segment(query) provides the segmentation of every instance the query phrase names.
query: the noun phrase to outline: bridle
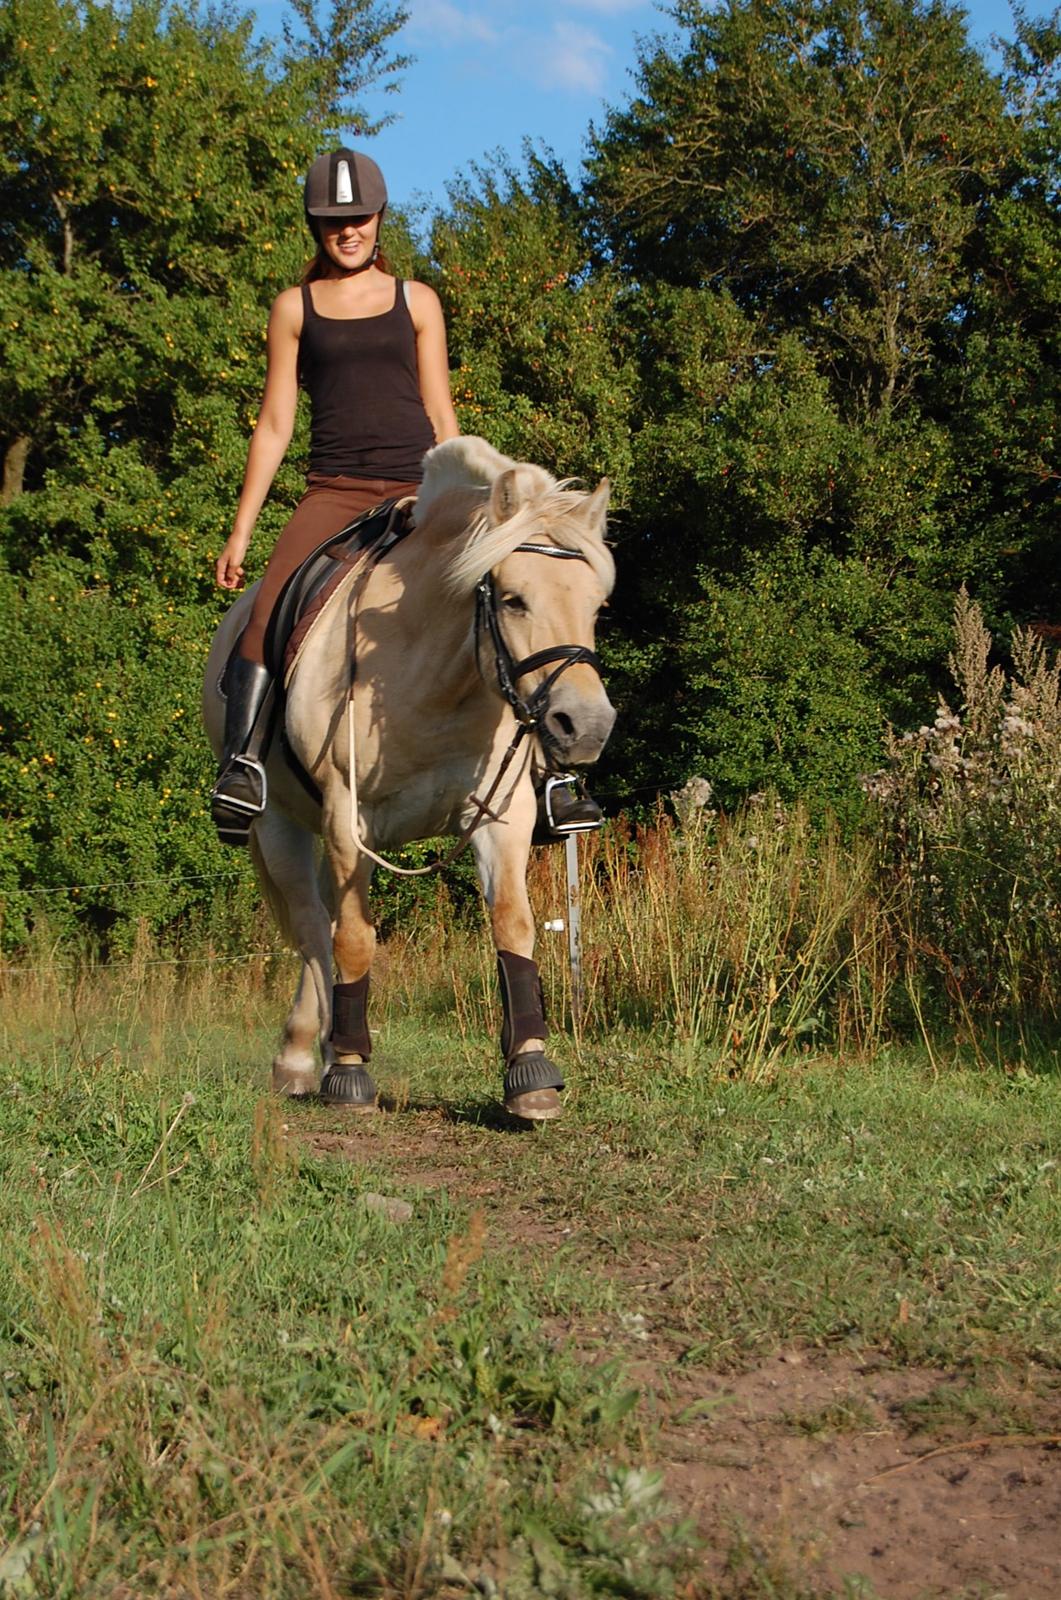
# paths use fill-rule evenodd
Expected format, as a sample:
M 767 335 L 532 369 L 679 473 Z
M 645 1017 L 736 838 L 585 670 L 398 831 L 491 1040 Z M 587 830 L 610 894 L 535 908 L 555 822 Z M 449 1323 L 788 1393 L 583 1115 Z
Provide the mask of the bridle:
M 551 692 L 558 679 L 571 667 L 578 664 L 588 664 L 601 676 L 600 662 L 596 653 L 585 646 L 567 644 L 552 646 L 515 661 L 504 638 L 498 613 L 496 588 L 492 572 L 487 572 L 476 586 L 475 640 L 477 661 L 482 674 L 482 665 L 479 654 L 479 640 L 485 631 L 494 649 L 498 687 L 517 720 L 516 745 L 528 732 L 534 732 L 547 750 L 552 740 L 542 721 L 548 711 Z M 534 553 L 557 559 L 587 561 L 586 557 L 578 551 L 556 546 L 528 542 L 517 545 L 513 552 Z M 526 700 L 520 694 L 517 687 L 520 678 L 552 662 L 559 663 Z
M 547 755 L 553 740 L 544 726 L 552 688 L 565 671 L 577 664 L 589 665 L 601 676 L 598 654 L 584 646 L 567 644 L 548 647 L 518 661 L 514 660 L 501 630 L 494 576 L 488 571 L 476 586 L 474 646 L 476 661 L 482 676 L 479 642 L 485 632 L 493 645 L 499 690 L 516 718 L 517 728 L 484 798 L 469 796 L 476 813 L 448 855 L 421 868 L 404 868 L 381 857 L 361 838 L 358 814 L 352 691 L 348 699 L 347 710 L 350 757 L 349 783 L 351 836 L 358 848 L 375 863 L 401 876 L 419 876 L 441 871 L 466 849 L 473 835 L 485 819 L 498 820 L 490 805 L 526 734 L 535 733 Z M 523 542 L 513 550 L 555 558 L 588 562 L 586 557 L 577 551 L 550 545 Z M 518 679 L 552 662 L 559 663 L 526 700 L 517 692 Z

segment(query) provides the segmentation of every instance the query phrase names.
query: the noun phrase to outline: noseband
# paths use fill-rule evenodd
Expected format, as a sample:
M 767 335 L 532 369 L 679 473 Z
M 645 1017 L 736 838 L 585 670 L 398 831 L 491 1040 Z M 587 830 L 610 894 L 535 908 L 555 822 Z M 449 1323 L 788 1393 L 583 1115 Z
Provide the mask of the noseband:
M 585 646 L 556 645 L 534 653 L 517 662 L 513 658 L 502 633 L 498 612 L 496 590 L 492 574 L 488 572 L 476 586 L 476 640 L 485 629 L 494 648 L 498 684 L 503 697 L 512 710 L 519 726 L 516 738 L 533 731 L 545 745 L 552 741 L 541 724 L 548 710 L 552 689 L 563 673 L 576 664 L 588 664 L 600 675 L 600 663 L 597 654 Z M 550 545 L 526 543 L 516 546 L 514 551 L 539 554 L 557 559 L 586 561 L 586 557 L 577 551 Z M 559 663 L 528 698 L 524 699 L 517 690 L 518 679 L 552 662 Z

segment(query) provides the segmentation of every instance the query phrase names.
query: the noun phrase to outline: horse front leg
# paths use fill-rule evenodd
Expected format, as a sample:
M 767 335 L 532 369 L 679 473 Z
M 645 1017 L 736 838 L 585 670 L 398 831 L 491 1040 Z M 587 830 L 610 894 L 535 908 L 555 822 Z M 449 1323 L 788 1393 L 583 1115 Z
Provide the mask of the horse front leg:
M 546 1022 L 541 981 L 533 956 L 535 931 L 526 882 L 533 812 L 527 827 L 485 827 L 472 837 L 481 883 L 490 913 L 503 1011 L 501 1049 L 504 1062 L 504 1104 L 508 1113 L 528 1121 L 549 1121 L 561 1115 L 560 1091 L 565 1086 L 561 1072 L 545 1053 Z
M 325 841 L 335 885 L 333 954 L 336 977 L 332 997 L 332 1023 L 329 1041 L 329 1065 L 320 1086 L 321 1101 L 361 1113 L 376 1109 L 377 1090 L 368 1068 L 372 1045 L 366 1016 L 370 970 L 377 940 L 369 909 L 368 894 L 373 869 L 371 861 L 356 851 L 347 840 L 334 840 L 326 830 Z

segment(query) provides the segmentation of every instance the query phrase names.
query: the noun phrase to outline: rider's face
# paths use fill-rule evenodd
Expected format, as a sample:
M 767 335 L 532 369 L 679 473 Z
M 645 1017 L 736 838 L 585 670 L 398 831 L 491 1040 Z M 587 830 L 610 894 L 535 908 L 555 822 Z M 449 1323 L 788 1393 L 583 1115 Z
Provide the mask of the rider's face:
M 346 270 L 365 265 L 371 258 L 378 236 L 380 217 L 379 212 L 360 216 L 346 217 L 339 219 L 321 219 L 319 225 L 321 245 L 325 252 L 336 265 Z

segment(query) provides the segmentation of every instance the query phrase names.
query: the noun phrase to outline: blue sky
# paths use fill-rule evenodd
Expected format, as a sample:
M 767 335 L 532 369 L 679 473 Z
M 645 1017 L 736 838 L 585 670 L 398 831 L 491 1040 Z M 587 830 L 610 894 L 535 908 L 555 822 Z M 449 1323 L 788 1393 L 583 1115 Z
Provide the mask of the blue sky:
M 547 144 L 576 175 L 590 122 L 602 123 L 608 106 L 623 103 L 631 91 L 639 37 L 674 34 L 674 24 L 661 8 L 644 0 L 480 0 L 405 0 L 410 19 L 396 39 L 396 48 L 417 58 L 404 74 L 400 95 L 370 94 L 371 112 L 396 111 L 398 119 L 367 145 L 384 170 L 393 202 L 402 206 L 419 201 L 430 210 L 446 202 L 446 184 L 499 148 L 519 162 L 524 137 Z M 993 32 L 1010 32 L 1009 0 L 972 0 L 967 7 L 972 38 L 985 42 Z M 266 0 L 256 8 L 261 32 L 279 32 L 283 0 Z M 1027 9 L 1033 14 L 1050 8 L 1031 0 Z

